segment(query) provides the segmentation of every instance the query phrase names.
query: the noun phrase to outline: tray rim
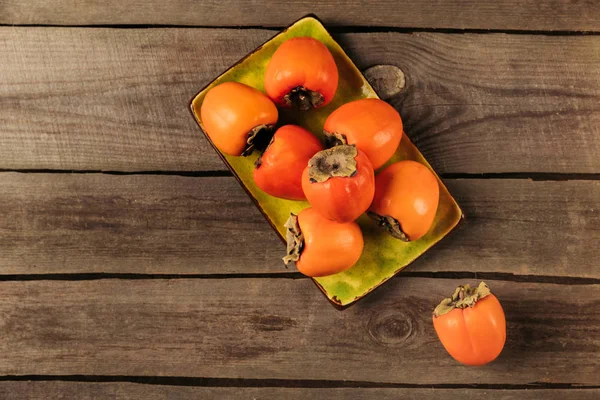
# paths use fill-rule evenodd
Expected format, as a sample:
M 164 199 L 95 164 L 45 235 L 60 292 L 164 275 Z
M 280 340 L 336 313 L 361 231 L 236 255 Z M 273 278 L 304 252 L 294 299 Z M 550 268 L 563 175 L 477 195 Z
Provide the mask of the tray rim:
M 210 86 L 222 76 L 234 69 L 240 64 L 260 50 L 273 39 L 287 31 L 296 24 L 301 21 L 307 19 L 313 19 L 321 25 L 327 34 L 339 47 L 361 76 L 364 81 L 379 98 L 380 97 L 340 44 L 331 35 L 319 17 L 312 13 L 309 13 L 299 18 L 258 46 L 221 73 L 200 89 L 188 102 L 188 109 L 192 116 L 198 127 L 219 157 L 252 201 L 283 243 L 287 243 L 286 239 L 279 231 L 268 216 L 258 200 L 252 194 L 243 182 L 235 170 L 215 145 L 202 127 L 198 117 L 194 109 L 194 101 Z M 372 287 L 362 295 L 354 298 L 351 302 L 344 304 L 337 300 L 335 295 L 330 297 L 324 287 L 314 278 L 310 278 L 327 300 L 337 309 L 341 311 L 347 309 L 371 293 L 420 258 L 449 234 L 462 224 L 466 218 L 462 209 L 435 170 L 429 165 L 439 181 L 443 185 L 455 204 L 460 214 L 458 219 L 441 238 L 432 242 L 430 246 L 413 260 L 404 266 L 393 272 L 393 274 Z M 403 132 L 403 139 L 407 139 L 417 150 L 428 164 L 429 163 L 405 132 Z

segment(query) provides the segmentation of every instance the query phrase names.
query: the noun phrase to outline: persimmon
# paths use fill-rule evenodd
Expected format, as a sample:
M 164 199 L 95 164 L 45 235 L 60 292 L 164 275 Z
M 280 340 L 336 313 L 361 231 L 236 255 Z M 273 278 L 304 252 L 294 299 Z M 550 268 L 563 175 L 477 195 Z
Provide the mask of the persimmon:
M 278 112 L 274 103 L 264 94 L 252 87 L 236 82 L 226 82 L 214 87 L 208 91 L 201 106 L 201 121 L 206 132 L 213 144 L 223 153 L 234 156 L 250 154 L 254 148 L 264 148 L 269 142 L 275 125 L 278 119 Z
M 324 125 L 324 132 L 327 141 L 330 145 L 345 144 L 353 144 L 368 156 L 373 165 L 374 169 L 378 169 L 390 159 L 398 147 L 403 134 L 403 124 L 399 114 L 390 104 L 378 99 L 361 99 L 344 104 L 329 115 Z
M 477 288 L 472 288 L 468 285 L 458 287 L 452 296 L 443 300 L 435 309 L 433 315 L 433 324 L 437 334 L 444 347 L 451 356 L 459 362 L 467 365 L 476 366 L 486 364 L 496 359 L 503 349 L 506 339 L 506 323 L 504 311 L 498 299 L 490 292 L 490 288 L 482 281 Z
M 340 222 L 349 222 L 354 220 L 367 210 L 373 199 L 375 188 L 374 170 L 371 163 L 365 154 L 352 145 L 342 145 L 318 152 L 310 160 L 303 173 L 302 180 L 302 187 L 307 199 L 313 208 L 327 218 Z
M 424 165 L 414 161 L 407 160 L 395 163 L 383 169 L 375 178 L 375 193 L 373 201 L 369 209 L 368 215 L 393 236 L 404 241 L 411 241 L 419 239 L 428 232 L 434 220 L 439 202 L 439 186 L 438 181 L 434 174 Z
M 296 37 L 286 41 L 278 47 L 268 64 L 265 76 L 265 88 L 268 95 L 275 103 L 283 107 L 290 107 L 294 106 L 305 111 L 327 105 L 333 99 L 337 89 L 339 79 L 337 66 L 331 53 L 323 43 L 311 37 Z
M 311 157 L 323 149 L 321 142 L 310 132 L 300 126 L 292 125 L 286 125 L 279 128 L 275 133 L 269 145 L 256 163 L 253 175 L 255 182 L 260 189 L 273 196 L 293 200 L 304 200 L 305 196 L 303 192 L 301 182 L 302 174 Z
M 298 270 L 305 275 L 312 277 L 326 276 L 341 272 L 353 266 L 360 258 L 364 245 L 364 239 L 359 226 L 355 222 L 339 223 L 328 219 L 319 214 L 314 208 L 306 208 L 296 215 L 292 214 L 286 223 L 287 254 L 283 259 L 286 265 L 294 260 Z

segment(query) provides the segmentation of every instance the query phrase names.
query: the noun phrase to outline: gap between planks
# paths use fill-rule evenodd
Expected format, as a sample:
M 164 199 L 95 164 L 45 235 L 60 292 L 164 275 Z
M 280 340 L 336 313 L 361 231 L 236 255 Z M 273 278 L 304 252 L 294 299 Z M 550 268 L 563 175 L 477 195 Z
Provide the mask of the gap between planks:
M 456 34 L 498 34 L 558 36 L 591 36 L 600 35 L 600 31 L 592 30 L 539 30 L 505 29 L 441 28 L 404 27 L 384 26 L 367 26 L 363 25 L 349 26 L 338 26 L 325 23 L 327 30 L 331 33 L 385 33 L 389 32 L 396 33 L 433 33 Z M 171 28 L 178 29 L 221 29 L 226 30 L 230 29 L 241 30 L 266 30 L 276 32 L 284 30 L 287 26 L 243 25 L 245 26 L 227 25 L 220 26 L 198 25 L 154 24 L 109 24 L 87 25 L 57 24 L 0 24 L 1 27 L 49 28 L 118 29 L 167 29 Z
M 285 379 L 258 379 L 236 378 L 191 377 L 179 376 L 151 376 L 87 375 L 7 375 L 0 377 L 0 382 L 21 381 L 30 381 L 93 382 L 98 383 L 121 382 L 155 385 L 210 387 L 244 387 L 313 388 L 408 388 L 417 389 L 421 388 L 434 389 L 479 389 L 502 390 L 546 390 L 569 389 L 580 389 L 589 390 L 600 389 L 600 385 L 588 386 L 582 386 L 569 383 L 554 383 L 534 382 L 527 384 L 402 384 L 379 382 L 340 380 Z
M 589 181 L 592 180 L 600 180 L 600 173 L 558 173 L 536 172 L 503 172 L 498 173 L 483 173 L 479 174 L 467 173 L 451 173 L 439 174 L 440 178 L 445 179 L 527 179 L 535 181 L 558 181 L 581 180 Z M 226 170 L 192 171 L 132 171 L 88 170 L 71 170 L 49 169 L 0 169 L 0 173 L 24 173 L 55 174 L 100 174 L 126 176 L 129 175 L 157 175 L 191 177 L 228 177 L 233 175 L 230 171 Z
M 283 273 L 232 273 L 190 274 L 130 273 L 58 273 L 36 274 L 12 274 L 0 275 L 0 282 L 25 281 L 86 281 L 115 279 L 124 280 L 154 280 L 161 279 L 165 280 L 182 279 L 211 279 L 215 280 L 226 279 L 308 279 L 310 278 L 298 272 L 285 272 Z M 573 277 L 567 276 L 525 275 L 497 272 L 491 272 L 449 271 L 427 272 L 407 272 L 398 272 L 392 279 L 411 278 L 492 280 L 522 283 L 543 283 L 561 285 L 595 285 L 600 284 L 600 278 Z

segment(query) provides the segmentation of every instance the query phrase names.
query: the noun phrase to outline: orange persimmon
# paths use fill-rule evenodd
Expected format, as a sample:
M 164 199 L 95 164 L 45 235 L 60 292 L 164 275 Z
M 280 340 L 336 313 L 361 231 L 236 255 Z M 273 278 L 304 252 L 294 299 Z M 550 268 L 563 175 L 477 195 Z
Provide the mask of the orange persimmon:
M 292 125 L 286 125 L 279 128 L 275 133 L 268 147 L 257 161 L 253 174 L 255 182 L 260 189 L 273 196 L 293 200 L 304 200 L 305 196 L 303 192 L 301 182 L 302 174 L 310 158 L 323 149 L 321 142 L 310 132 L 300 126 Z
M 212 88 L 206 95 L 201 107 L 201 121 L 206 132 L 213 144 L 221 151 L 226 154 L 236 156 L 250 154 L 254 148 L 264 147 L 269 142 L 273 128 L 278 118 L 278 111 L 273 102 L 265 95 L 256 89 L 237 82 L 226 82 Z
M 469 285 L 459 286 L 451 297 L 443 300 L 436 308 L 433 315 L 433 324 L 437 334 L 444 347 L 451 356 L 461 363 L 473 366 L 484 365 L 496 359 L 503 349 L 506 339 L 506 323 L 504 311 L 498 299 L 491 293 L 489 287 L 482 281 L 477 288 L 470 288 Z
M 304 111 L 327 105 L 333 98 L 337 89 L 339 76 L 335 61 L 329 50 L 322 42 L 310 37 L 295 37 L 284 42 L 274 53 L 267 67 L 265 77 L 265 88 L 268 95 L 275 103 L 283 107 L 295 106 Z
M 312 277 L 326 276 L 341 272 L 353 266 L 361 256 L 364 245 L 364 239 L 359 226 L 355 222 L 339 223 L 325 218 L 312 208 L 308 208 L 301 211 L 297 216 L 292 214 L 286 223 L 287 233 L 287 254 L 283 259 L 286 265 L 290 262 L 294 261 L 298 270 L 305 275 Z
M 340 144 L 353 144 L 367 155 L 373 164 L 374 169 L 378 169 L 390 159 L 398 147 L 403 134 L 403 124 L 399 113 L 390 105 L 384 101 L 377 99 L 361 99 L 344 104 L 329 115 L 324 126 L 324 133 L 329 144 L 333 145 Z
M 382 227 L 386 229 L 395 237 L 404 241 L 411 241 L 419 239 L 428 232 L 434 220 L 439 202 L 439 186 L 438 181 L 434 174 L 424 165 L 414 161 L 407 160 L 395 163 L 383 169 L 375 178 L 375 195 L 368 214 Z
M 340 145 L 319 152 L 312 157 L 302 176 L 302 187 L 307 199 L 313 208 L 327 218 L 340 222 L 349 222 L 354 220 L 367 210 L 373 199 L 375 188 L 374 170 L 371 163 L 365 154 L 352 145 Z

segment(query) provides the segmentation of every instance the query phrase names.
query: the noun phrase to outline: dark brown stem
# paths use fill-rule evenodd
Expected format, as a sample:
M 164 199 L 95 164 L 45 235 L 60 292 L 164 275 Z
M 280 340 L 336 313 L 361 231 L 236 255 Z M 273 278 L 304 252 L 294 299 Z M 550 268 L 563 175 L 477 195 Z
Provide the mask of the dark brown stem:
M 270 142 L 273 136 L 274 132 L 274 125 L 263 125 L 265 124 L 257 126 L 248 132 L 246 143 L 247 143 L 246 147 L 241 155 L 244 156 L 248 156 L 256 149 L 260 151 L 264 151 Z
M 313 108 L 319 107 L 324 101 L 324 97 L 320 93 L 309 90 L 301 86 L 298 86 L 290 91 L 289 93 L 284 96 L 284 101 L 286 105 L 295 107 L 302 111 L 307 111 Z
M 304 238 L 299 225 L 297 215 L 291 213 L 289 217 L 284 226 L 288 229 L 286 231 L 287 249 L 287 253 L 283 260 L 286 266 L 291 262 L 295 262 L 298 261 L 303 250 L 304 244 Z
M 271 138 L 268 144 L 264 150 L 260 155 L 255 162 L 255 169 L 259 169 L 262 164 L 262 157 L 264 154 L 269 148 L 273 142 L 275 138 L 274 134 L 273 133 L 269 136 L 271 136 Z
M 323 150 L 314 155 L 309 161 L 308 165 L 309 167 L 308 173 L 311 183 L 326 182 L 330 177 L 349 177 L 354 176 L 357 172 L 357 164 L 355 158 L 358 152 L 355 146 L 351 145 L 341 145 L 329 149 Z
M 346 135 L 336 132 L 329 132 L 325 130 L 322 132 L 324 133 L 325 143 L 328 148 L 341 145 L 345 145 L 348 144 L 347 140 Z
M 457 288 L 451 297 L 443 300 L 434 310 L 434 316 L 438 317 L 447 313 L 457 308 L 462 309 L 469 307 L 473 307 L 479 300 L 491 294 L 490 287 L 482 281 L 476 288 L 471 288 L 468 284 Z
M 383 216 L 373 212 L 367 212 L 368 216 L 376 222 L 378 226 L 388 231 L 390 235 L 405 242 L 409 242 L 411 240 L 402 229 L 401 225 L 398 220 L 388 215 L 383 215 Z

